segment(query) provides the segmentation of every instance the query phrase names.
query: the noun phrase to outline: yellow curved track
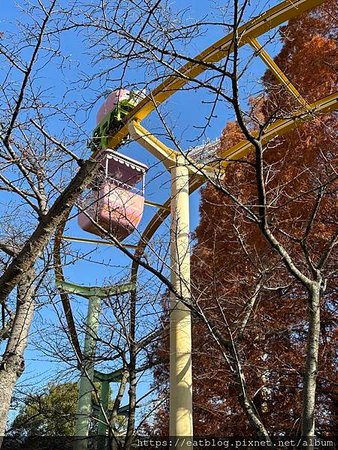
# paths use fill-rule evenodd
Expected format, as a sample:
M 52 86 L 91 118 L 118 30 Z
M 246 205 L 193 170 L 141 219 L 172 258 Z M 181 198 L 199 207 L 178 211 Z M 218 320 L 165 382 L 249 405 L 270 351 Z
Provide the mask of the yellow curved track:
M 128 135 L 128 124 L 132 121 L 141 121 L 146 117 L 158 106 L 183 87 L 188 82 L 210 68 L 210 64 L 217 62 L 223 58 L 232 51 L 233 33 L 230 33 L 210 46 L 178 70 L 175 75 L 170 76 L 151 92 L 150 95 L 137 105 L 130 113 L 125 120 L 124 126 L 108 140 L 109 148 L 114 148 L 121 144 L 122 140 Z M 238 31 L 239 39 L 239 47 L 248 44 L 252 40 L 274 28 L 286 21 L 306 11 L 322 4 L 324 0 L 287 0 L 275 6 L 256 18 L 241 26 Z
M 296 115 L 292 118 L 277 121 L 267 128 L 262 139 L 263 143 L 267 143 L 278 135 L 281 136 L 287 133 L 297 126 L 301 122 L 310 118 L 310 115 L 306 115 L 298 110 Z M 170 197 L 163 205 L 163 209 L 159 210 L 154 216 L 145 229 L 139 244 L 140 250 L 145 248 L 147 244 L 156 231 L 170 213 Z M 253 150 L 252 144 L 250 144 L 247 140 L 243 140 L 234 146 L 220 153 L 219 156 L 224 158 L 223 167 L 224 167 L 234 161 L 244 157 Z M 309 105 L 312 115 L 326 113 L 331 111 L 337 107 L 338 101 L 337 94 L 334 94 Z M 191 194 L 192 193 L 204 184 L 206 180 L 204 180 L 199 176 L 196 175 L 191 177 L 189 188 Z
M 312 104 L 307 104 L 300 94 L 259 43 L 256 38 L 292 18 L 323 3 L 323 0 L 286 0 L 267 11 L 258 17 L 241 26 L 238 31 L 239 46 L 250 45 L 275 76 L 299 102 L 301 108 L 296 110 L 291 118 L 274 122 L 267 128 L 263 137 L 263 143 L 267 143 L 276 136 L 285 134 L 297 126 L 300 122 L 311 119 L 315 115 L 327 113 L 337 108 L 338 102 L 337 93 L 316 101 Z M 151 92 L 149 96 L 134 108 L 126 118 L 122 127 L 118 132 L 109 138 L 108 147 L 113 148 L 119 146 L 125 137 L 129 134 L 132 124 L 138 124 L 158 106 L 179 90 L 188 82 L 195 78 L 203 72 L 211 68 L 214 63 L 219 61 L 233 51 L 232 45 L 233 41 L 233 32 L 213 44 L 197 56 L 193 58 Z M 142 254 L 148 242 L 169 214 L 170 198 L 154 216 L 145 229 L 140 240 L 136 255 Z M 248 141 L 244 140 L 220 154 L 224 158 L 223 167 L 227 166 L 232 161 L 242 158 L 252 150 L 252 146 Z M 193 173 L 190 180 L 190 189 L 191 193 L 204 184 L 205 180 Z M 160 145 L 168 158 L 175 152 L 168 148 L 154 137 L 149 136 Z M 133 261 L 132 268 L 132 278 L 136 276 L 138 264 Z M 159 152 L 152 153 L 159 158 Z M 144 145 L 151 151 L 150 147 Z

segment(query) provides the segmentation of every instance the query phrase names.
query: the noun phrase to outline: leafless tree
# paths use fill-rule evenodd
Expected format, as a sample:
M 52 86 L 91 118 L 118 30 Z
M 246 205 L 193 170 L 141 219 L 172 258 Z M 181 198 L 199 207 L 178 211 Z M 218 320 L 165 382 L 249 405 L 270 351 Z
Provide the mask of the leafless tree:
M 89 160 L 83 164 L 71 149 L 72 143 L 50 135 L 47 130 L 51 122 L 69 118 L 69 110 L 66 104 L 48 102 L 46 92 L 38 80 L 44 72 L 61 60 L 60 73 L 63 61 L 58 50 L 60 35 L 57 31 L 58 21 L 62 20 L 62 14 L 55 0 L 46 5 L 39 3 L 28 5 L 19 28 L 14 28 L 3 33 L 0 50 L 3 67 L 2 77 L 1 124 L 1 166 L 2 216 L 7 218 L 2 221 L 1 236 L 2 268 L 3 272 L 1 277 L 2 337 L 7 342 L 0 369 L 2 400 L 0 435 L 4 434 L 9 403 L 16 380 L 22 372 L 24 366 L 23 355 L 33 314 L 36 292 L 47 268 L 43 252 L 54 232 L 55 228 L 72 207 L 80 192 L 88 183 L 95 172 L 96 162 Z M 18 287 L 17 298 L 11 296 L 14 287 Z M 82 166 L 74 177 L 74 165 Z
M 89 72 L 75 80 L 89 90 L 111 85 L 152 89 L 168 75 L 182 79 L 182 91 L 206 93 L 209 110 L 197 133 L 196 140 L 205 137 L 220 105 L 224 105 L 231 110 L 245 139 L 252 145 L 254 158 L 237 163 L 250 165 L 256 193 L 255 201 L 241 198 L 237 191 L 223 182 L 221 176 L 212 178 L 199 166 L 202 175 L 241 211 L 241 216 L 259 228 L 261 233 L 290 275 L 302 285 L 308 294 L 308 342 L 305 366 L 302 436 L 314 436 L 314 414 L 320 326 L 320 301 L 325 288 L 325 271 L 336 241 L 336 233 L 329 233 L 323 254 L 318 260 L 312 256 L 308 243 L 323 197 L 332 187 L 336 175 L 330 163 L 325 165 L 326 175 L 311 191 L 318 193 L 302 237 L 288 236 L 275 211 L 275 204 L 285 186 L 281 185 L 271 193 L 270 180 L 276 173 L 268 159 L 269 148 L 263 139 L 268 126 L 277 119 L 290 117 L 294 104 L 282 109 L 275 105 L 263 119 L 257 108 L 248 108 L 248 93 L 243 86 L 248 83 L 247 72 L 253 55 L 246 59 L 241 54 L 241 25 L 251 16 L 261 11 L 250 9 L 249 2 L 230 2 L 198 21 L 189 20 L 166 2 L 122 1 L 96 4 L 77 2 L 66 10 L 59 8 L 56 1 L 49 2 L 47 9 L 41 2 L 28 11 L 34 27 L 24 26 L 21 34 L 12 47 L 2 39 L 0 51 L 7 68 L 2 89 L 5 99 L 2 107 L 1 138 L 2 189 L 15 199 L 14 207 L 8 202 L 8 217 L 18 210 L 25 221 L 13 220 L 4 232 L 1 247 L 7 255 L 0 283 L 0 301 L 3 307 L 5 337 L 15 336 L 15 319 L 20 311 L 20 307 L 11 312 L 6 304 L 13 289 L 33 284 L 26 308 L 34 302 L 34 287 L 45 271 L 39 267 L 39 260 L 57 227 L 66 219 L 81 193 L 92 181 L 98 168 L 98 163 L 90 159 L 83 161 L 78 155 L 77 137 L 83 146 L 87 134 L 77 122 L 73 109 L 61 99 L 53 104 L 47 103 L 45 94 L 34 81 L 53 62 L 58 61 L 61 73 L 69 61 L 58 53 L 63 33 L 75 33 L 84 38 L 96 73 Z M 111 240 L 134 264 L 147 270 L 189 307 L 194 315 L 205 324 L 221 351 L 239 388 L 238 394 L 244 410 L 257 433 L 269 440 L 269 433 L 255 409 L 249 394 L 236 341 L 224 315 L 216 320 L 199 303 L 194 293 L 188 302 L 175 290 L 168 277 L 170 263 L 162 257 L 153 264 L 159 248 L 151 244 L 145 254 L 142 240 L 138 252 L 130 251 L 101 227 L 102 235 Z M 196 61 L 189 50 L 193 38 L 211 29 L 234 33 L 230 50 L 220 62 Z M 136 294 L 132 294 L 129 303 L 131 315 L 128 319 L 129 347 L 129 400 L 130 412 L 127 433 L 128 446 L 135 432 L 135 416 L 138 357 L 138 340 L 136 336 L 135 310 L 137 303 Z M 155 107 L 155 121 L 159 137 L 165 140 L 177 151 L 187 156 L 166 108 Z M 261 273 L 257 273 L 256 284 L 246 310 L 237 325 L 243 334 L 260 290 L 275 288 L 261 281 Z M 207 75 L 191 79 L 178 70 L 183 63 L 199 63 Z M 136 84 L 126 73 L 142 68 L 145 77 Z M 228 162 L 219 152 L 212 161 L 217 168 Z M 20 373 L 11 367 L 9 393 Z M 55 123 L 66 119 L 71 125 L 60 132 Z M 24 236 L 18 240 L 16 229 L 27 223 Z M 25 344 L 14 352 L 21 361 Z M 29 317 L 23 327 L 26 340 L 30 322 Z M 8 376 L 9 365 L 3 365 L 2 371 Z M 293 196 L 306 197 L 306 191 Z M 299 248 L 296 254 L 293 246 L 295 241 Z M 14 242 L 14 247 L 8 247 L 8 242 Z M 74 174 L 76 164 L 81 168 Z M 77 344 L 71 335 L 75 350 Z

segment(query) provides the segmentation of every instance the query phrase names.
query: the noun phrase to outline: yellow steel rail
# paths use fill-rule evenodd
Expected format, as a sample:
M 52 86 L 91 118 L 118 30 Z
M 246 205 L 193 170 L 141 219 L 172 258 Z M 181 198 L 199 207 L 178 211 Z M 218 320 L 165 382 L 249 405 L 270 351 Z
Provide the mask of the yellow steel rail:
M 129 125 L 130 136 L 141 145 L 148 150 L 151 154 L 159 159 L 169 171 L 176 165 L 177 157 L 181 157 L 181 153 L 169 148 L 142 126 L 141 126 L 139 122 L 133 121 Z M 215 169 L 211 165 L 198 163 L 192 160 L 189 156 L 185 156 L 186 164 L 190 172 L 199 175 L 205 174 L 212 177 L 215 173 Z M 221 166 L 218 174 L 216 175 L 221 176 L 222 168 Z
M 300 123 L 308 120 L 317 115 L 327 113 L 337 109 L 338 103 L 338 93 L 334 93 L 313 103 L 313 104 L 307 106 L 300 110 L 295 111 L 290 118 L 278 120 L 267 127 L 261 138 L 262 144 L 266 144 L 275 137 L 284 135 L 296 127 Z M 247 155 L 253 148 L 252 144 L 246 140 L 242 140 L 241 142 L 219 154 L 220 156 L 225 159 L 224 166 Z
M 266 144 L 278 134 L 282 135 L 295 128 L 298 123 L 304 120 L 308 120 L 312 115 L 331 111 L 337 107 L 337 96 L 332 96 L 319 100 L 313 104 L 308 106 L 296 89 L 256 40 L 257 37 L 294 17 L 323 3 L 323 0 L 286 0 L 238 28 L 239 46 L 249 44 L 257 50 L 259 55 L 273 73 L 303 105 L 304 109 L 296 112 L 294 116 L 288 119 L 277 121 L 268 127 L 262 140 Z M 138 123 L 157 107 L 192 79 L 195 78 L 206 70 L 210 69 L 212 64 L 220 60 L 232 51 L 233 33 L 230 33 L 210 46 L 192 60 L 187 63 L 173 75 L 167 78 L 133 109 L 125 119 L 123 127 L 111 137 L 108 142 L 111 148 L 118 146 L 127 135 L 131 132 L 136 140 L 143 139 L 148 135 L 149 141 L 146 146 L 153 153 L 150 143 L 156 143 L 161 149 L 161 153 L 154 155 L 164 161 L 166 157 L 170 160 L 174 157 L 173 151 L 158 140 L 155 142 L 150 138 L 150 134 Z M 168 200 L 154 216 L 145 229 L 140 244 L 140 250 L 145 247 L 147 243 L 161 224 L 170 213 L 170 200 Z M 222 156 L 229 160 L 224 162 L 223 166 L 248 154 L 252 150 L 252 146 L 246 139 L 226 151 Z M 204 183 L 200 177 L 193 176 L 189 191 L 194 191 Z
M 262 142 L 266 144 L 277 136 L 282 136 L 298 126 L 300 123 L 310 119 L 315 115 L 328 113 L 338 108 L 338 92 L 329 96 L 319 100 L 310 105 L 302 111 L 297 110 L 294 116 L 287 119 L 277 121 L 268 127 L 262 137 Z M 170 198 L 163 205 L 163 209 L 155 214 L 143 232 L 142 237 L 139 243 L 139 252 L 145 247 L 151 238 L 170 213 Z M 230 148 L 220 152 L 219 157 L 224 158 L 223 167 L 246 156 L 253 150 L 253 145 L 246 140 L 244 140 Z M 189 189 L 191 193 L 203 185 L 206 180 L 200 177 L 192 176 Z
M 228 55 L 233 49 L 233 33 L 229 33 L 228 35 L 213 44 L 178 70 L 178 73 L 169 77 L 150 94 L 151 101 L 144 99 L 131 113 L 134 119 L 142 120 L 157 106 L 162 103 L 188 82 L 210 68 L 210 64 L 217 62 Z M 258 17 L 239 27 L 237 31 L 239 38 L 239 48 L 248 43 L 250 39 L 255 38 L 272 29 L 284 22 L 310 9 L 323 3 L 323 0 L 287 0 L 270 9 Z
M 167 169 L 170 169 L 171 166 L 175 164 L 177 152 L 171 149 L 164 144 L 147 130 L 137 121 L 130 122 L 128 127 L 131 138 L 137 142 L 145 148 L 164 164 Z
M 157 107 L 192 79 L 211 68 L 213 64 L 232 52 L 233 32 L 229 34 L 216 42 L 202 52 L 191 61 L 187 63 L 173 75 L 167 78 L 133 109 L 125 119 L 123 127 L 110 138 L 108 142 L 110 148 L 117 147 L 129 133 L 157 157 L 167 166 L 171 164 L 176 155 L 175 151 L 170 149 L 138 123 Z M 263 137 L 263 143 L 267 143 L 277 135 L 282 135 L 296 127 L 299 122 L 307 120 L 313 115 L 331 111 L 337 107 L 337 97 L 333 95 L 318 101 L 309 106 L 301 95 L 258 42 L 256 38 L 262 34 L 274 28 L 292 18 L 323 3 L 323 0 L 286 0 L 238 28 L 239 41 L 237 45 L 242 46 L 248 44 L 255 48 L 258 54 L 273 73 L 299 101 L 303 105 L 303 109 L 296 111 L 294 115 L 288 119 L 277 121 L 268 127 Z M 139 252 L 144 247 L 170 212 L 170 200 L 168 200 L 154 216 L 145 229 L 141 238 Z M 242 158 L 252 150 L 252 146 L 248 141 L 244 140 L 224 152 L 221 156 L 229 160 L 223 162 L 223 167 L 235 160 Z M 190 185 L 190 192 L 194 191 L 204 183 L 200 177 L 193 176 Z M 137 263 L 133 263 L 133 272 L 136 267 Z
M 158 158 L 168 167 L 176 156 L 176 152 L 166 146 L 143 127 L 139 122 L 158 106 L 180 89 L 188 82 L 210 68 L 212 64 L 220 60 L 233 51 L 233 32 L 229 34 L 216 42 L 186 64 L 173 75 L 167 78 L 133 109 L 125 119 L 123 127 L 109 139 L 109 147 L 113 148 L 119 145 L 129 133 Z M 262 34 L 295 17 L 304 12 L 322 4 L 324 0 L 286 0 L 238 28 L 239 46 L 247 44 L 251 45 L 280 82 L 294 95 L 303 106 L 303 109 L 296 111 L 294 115 L 288 119 L 277 121 L 268 127 L 263 137 L 263 143 L 267 143 L 277 135 L 282 135 L 294 128 L 302 121 L 307 120 L 313 115 L 331 111 L 337 107 L 337 96 L 333 95 L 318 101 L 309 106 L 301 95 L 258 42 L 256 38 Z M 149 240 L 170 213 L 170 199 L 163 204 L 161 209 L 156 213 L 145 229 L 140 240 L 138 252 L 142 252 Z M 252 144 L 244 140 L 219 155 L 229 160 L 223 162 L 223 167 L 235 160 L 243 157 L 252 151 Z M 201 178 L 193 175 L 190 184 L 190 192 L 196 191 L 204 182 Z M 133 262 L 132 272 L 137 271 L 137 263 Z
M 213 64 L 232 52 L 233 42 L 233 32 L 229 34 L 216 42 L 183 66 L 177 73 L 169 77 L 155 89 L 132 110 L 126 118 L 121 129 L 108 139 L 108 147 L 113 148 L 117 147 L 129 133 L 128 126 L 130 122 L 143 120 L 152 111 L 191 80 L 195 78 L 206 70 L 210 69 Z M 239 27 L 238 31 L 239 41 L 238 45 L 242 46 L 264 33 L 276 27 L 286 21 L 298 15 L 323 3 L 323 0 L 286 0 L 267 11 L 258 17 Z
M 286 88 L 302 106 L 309 107 L 306 101 L 284 73 L 278 66 L 266 51 L 260 44 L 256 38 L 250 38 L 249 41 L 250 45 L 255 49 L 256 53 L 262 60 L 265 64 L 272 72 L 274 75 Z

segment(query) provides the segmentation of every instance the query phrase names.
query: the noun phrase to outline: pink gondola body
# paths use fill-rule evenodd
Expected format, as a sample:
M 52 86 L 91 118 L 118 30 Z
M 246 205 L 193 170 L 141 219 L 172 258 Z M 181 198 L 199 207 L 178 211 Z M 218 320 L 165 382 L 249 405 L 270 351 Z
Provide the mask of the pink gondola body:
M 85 209 L 86 213 L 104 229 L 114 235 L 117 239 L 122 240 L 134 231 L 137 227 L 142 217 L 144 206 L 144 197 L 138 194 L 117 186 L 112 183 L 105 183 L 97 193 L 93 192 L 90 198 L 92 204 Z M 99 235 L 103 234 L 93 222 L 83 212 L 78 215 L 78 221 L 81 228 L 87 232 Z

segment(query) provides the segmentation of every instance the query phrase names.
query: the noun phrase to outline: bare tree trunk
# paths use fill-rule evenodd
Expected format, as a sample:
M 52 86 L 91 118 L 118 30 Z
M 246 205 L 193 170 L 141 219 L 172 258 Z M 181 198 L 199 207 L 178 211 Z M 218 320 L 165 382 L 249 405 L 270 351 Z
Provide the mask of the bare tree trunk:
M 128 370 L 124 370 L 113 406 L 112 412 L 110 420 L 110 430 L 109 432 L 112 437 L 112 450 L 117 449 L 124 449 L 124 443 L 122 444 L 120 440 L 120 435 L 116 434 L 116 430 L 115 428 L 117 423 L 118 417 L 118 412 L 121 405 L 122 399 L 124 395 L 127 383 L 129 378 L 129 374 Z
M 319 338 L 320 336 L 320 282 L 315 282 L 312 286 L 309 297 L 309 326 L 307 344 L 306 360 L 304 381 L 303 394 L 302 436 L 308 439 L 314 436 L 315 432 L 315 406 L 316 382 L 318 367 Z
M 64 219 L 71 209 L 81 193 L 94 177 L 99 167 L 97 161 L 90 159 L 82 164 L 80 169 L 64 191 L 59 196 L 51 207 L 48 212 L 40 221 L 32 235 L 26 242 L 19 253 L 14 257 L 11 263 L 0 278 L 0 303 L 4 302 L 11 292 L 26 275 L 48 243 L 55 229 Z
M 136 326 L 136 290 L 131 292 L 130 298 L 131 302 L 130 309 L 130 322 L 129 345 L 130 349 L 129 376 L 129 409 L 128 422 L 125 445 L 125 450 L 129 450 L 132 444 L 135 430 L 135 420 L 136 416 L 135 412 L 136 408 L 136 399 L 137 377 L 136 371 L 137 359 L 136 333 L 135 334 Z
M 204 321 L 216 343 L 220 349 L 238 386 L 237 394 L 239 403 L 247 417 L 250 424 L 256 432 L 258 436 L 263 438 L 269 445 L 271 442 L 267 429 L 265 428 L 264 424 L 256 410 L 251 398 L 248 393 L 247 384 L 245 376 L 237 349 L 236 344 L 233 339 L 230 328 L 226 321 L 227 326 L 230 338 L 230 340 L 225 339 L 223 335 L 212 322 L 207 319 L 201 310 L 198 317 Z M 229 357 L 227 354 L 229 351 Z
M 235 371 L 234 375 L 239 387 L 238 392 L 238 398 L 239 402 L 247 416 L 249 422 L 259 437 L 263 438 L 267 443 L 271 444 L 268 432 L 253 403 L 248 393 L 247 384 L 245 377 L 240 359 L 238 354 L 236 346 L 233 340 L 231 338 L 231 345 L 229 349 L 231 353 L 231 358 L 235 366 Z
M 27 345 L 29 331 L 33 316 L 35 302 L 34 297 L 34 287 L 33 282 L 35 275 L 34 269 L 30 269 L 22 280 L 18 285 L 17 300 L 17 308 L 10 335 L 3 358 L 0 365 L 0 448 L 2 441 L 1 436 L 4 435 L 6 426 L 8 413 L 13 392 L 16 383 L 18 379 L 23 372 L 24 368 L 24 352 Z

